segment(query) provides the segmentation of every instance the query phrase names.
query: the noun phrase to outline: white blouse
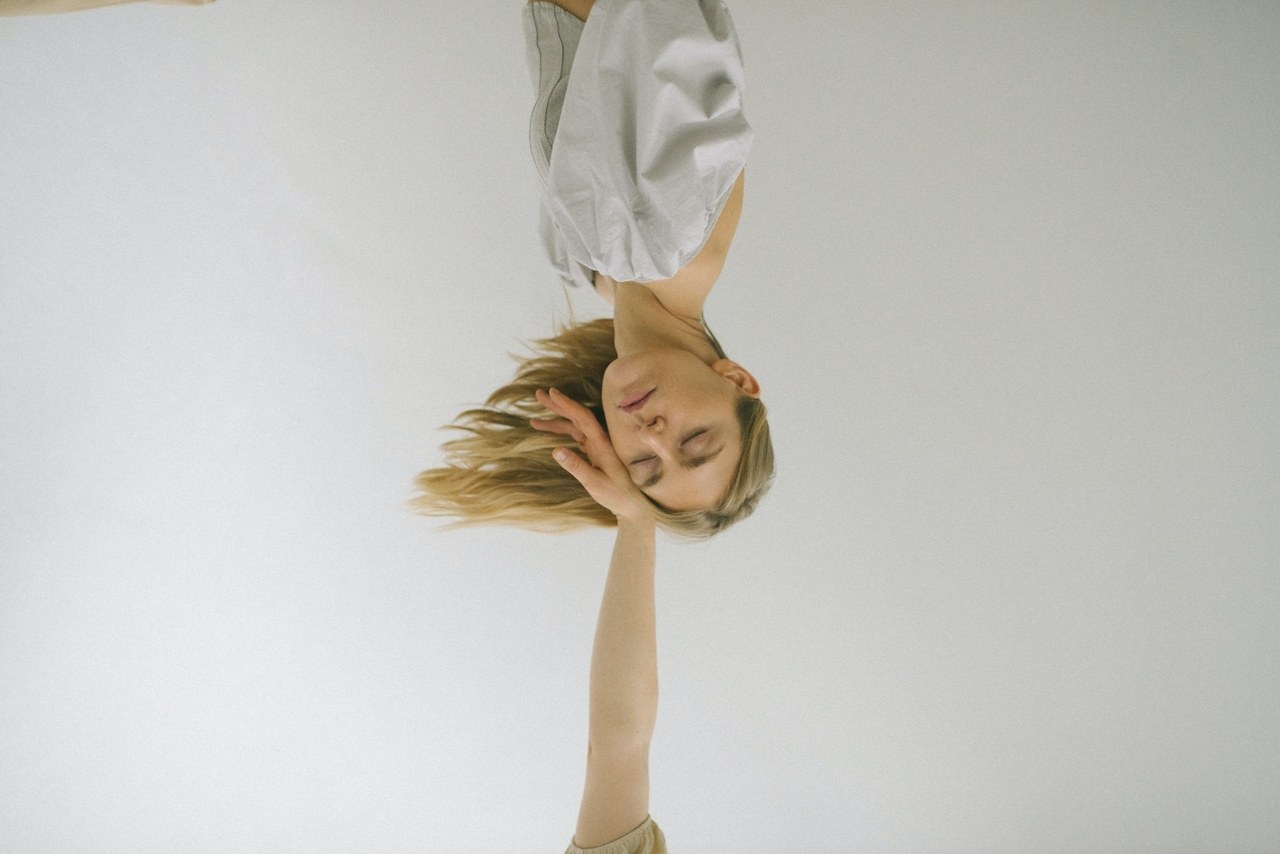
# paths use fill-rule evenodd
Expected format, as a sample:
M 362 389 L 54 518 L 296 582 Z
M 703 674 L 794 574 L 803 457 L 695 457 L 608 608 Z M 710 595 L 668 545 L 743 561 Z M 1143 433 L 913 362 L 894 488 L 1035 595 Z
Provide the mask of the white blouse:
M 530 125 L 531 152 L 544 187 L 539 228 L 549 259 L 569 285 L 592 284 L 592 270 L 622 281 L 646 282 L 671 278 L 700 252 L 720 216 L 749 152 L 753 132 L 743 113 L 744 67 L 737 33 L 723 0 L 596 0 L 585 24 L 550 2 L 528 3 L 525 8 L 526 51 L 537 99 Z

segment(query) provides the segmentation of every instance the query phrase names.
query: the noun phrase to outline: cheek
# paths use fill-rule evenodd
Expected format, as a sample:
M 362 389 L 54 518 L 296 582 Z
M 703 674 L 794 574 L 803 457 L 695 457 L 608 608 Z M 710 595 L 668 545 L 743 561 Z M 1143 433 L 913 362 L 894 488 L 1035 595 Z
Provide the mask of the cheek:
M 611 430 L 606 416 L 603 422 L 605 432 L 615 452 L 625 465 L 630 458 L 638 453 L 634 441 L 628 442 L 623 425 L 619 425 L 618 431 Z
M 624 464 L 629 459 L 628 454 L 627 442 L 622 438 L 625 434 L 611 429 L 606 419 L 604 425 L 606 436 L 618 457 L 623 460 Z

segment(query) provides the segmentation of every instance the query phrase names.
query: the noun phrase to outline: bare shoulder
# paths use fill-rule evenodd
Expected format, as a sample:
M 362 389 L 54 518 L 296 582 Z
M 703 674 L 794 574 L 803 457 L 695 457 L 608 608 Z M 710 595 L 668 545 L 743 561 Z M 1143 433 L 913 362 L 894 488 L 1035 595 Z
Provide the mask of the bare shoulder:
M 745 169 L 738 177 L 717 222 L 700 253 L 680 270 L 673 278 L 646 284 L 656 295 L 666 308 L 678 314 L 690 317 L 701 317 L 706 298 L 720 277 L 742 213 L 745 179 Z
M 675 277 L 664 280 L 639 284 L 654 294 L 662 305 L 671 312 L 690 317 L 700 317 L 706 298 L 719 276 L 724 260 L 704 253 L 680 270 Z M 604 274 L 596 272 L 594 280 L 596 294 L 612 307 L 615 303 L 616 289 L 620 283 Z
M 719 277 L 725 262 L 725 256 L 709 254 L 705 251 L 684 267 L 671 279 L 647 283 L 643 285 L 652 291 L 665 308 L 675 314 L 688 317 L 701 317 L 706 300 Z

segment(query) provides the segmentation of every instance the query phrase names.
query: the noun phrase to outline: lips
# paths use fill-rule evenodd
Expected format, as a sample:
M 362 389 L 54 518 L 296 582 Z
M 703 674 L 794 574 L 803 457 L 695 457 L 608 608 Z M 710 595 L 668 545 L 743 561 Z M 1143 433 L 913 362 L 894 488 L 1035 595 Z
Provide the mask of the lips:
M 635 394 L 628 397 L 620 402 L 618 408 L 626 412 L 630 413 L 638 410 L 656 389 L 651 389 L 650 391 Z

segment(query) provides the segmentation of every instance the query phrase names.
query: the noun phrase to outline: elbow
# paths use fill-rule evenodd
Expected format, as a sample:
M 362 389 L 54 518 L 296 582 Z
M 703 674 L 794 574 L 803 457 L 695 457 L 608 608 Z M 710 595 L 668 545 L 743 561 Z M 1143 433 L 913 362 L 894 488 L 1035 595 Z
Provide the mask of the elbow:
M 592 730 L 589 734 L 588 743 L 588 756 L 594 755 L 598 757 L 618 757 L 647 755 L 652 739 L 653 727 L 639 724 L 630 727 L 616 726 Z
M 632 752 L 639 749 L 647 750 L 656 725 L 658 702 L 658 692 L 656 680 L 643 691 L 634 693 L 624 702 L 605 704 L 597 704 L 593 707 L 589 725 L 589 748 L 611 754 Z

